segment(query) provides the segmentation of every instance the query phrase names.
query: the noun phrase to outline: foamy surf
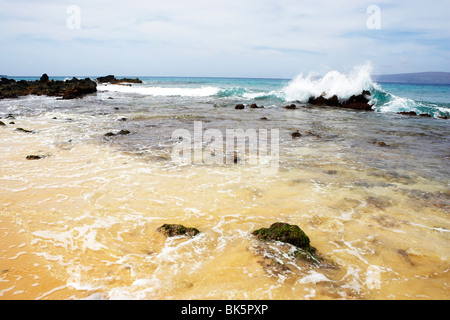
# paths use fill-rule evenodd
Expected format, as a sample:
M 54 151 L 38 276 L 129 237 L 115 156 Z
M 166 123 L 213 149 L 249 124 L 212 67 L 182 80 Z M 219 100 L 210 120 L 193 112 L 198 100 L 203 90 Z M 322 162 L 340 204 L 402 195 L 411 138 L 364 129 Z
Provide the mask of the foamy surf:
M 110 84 L 106 85 L 99 86 L 99 91 L 107 91 L 123 93 L 132 94 L 136 94 L 152 96 L 170 96 L 193 97 L 203 97 L 214 96 L 219 92 L 219 88 L 209 86 L 205 87 L 192 88 L 174 87 L 155 87 L 137 86 L 117 85 L 113 85 Z
M 288 101 L 296 101 L 307 102 L 310 97 L 317 97 L 324 95 L 327 99 L 335 95 L 341 99 L 347 99 L 351 96 L 360 94 L 364 90 L 372 91 L 372 90 L 380 88 L 371 79 L 370 75 L 372 68 L 370 64 L 360 66 L 356 66 L 349 74 L 345 74 L 338 71 L 331 71 L 322 77 L 318 77 L 312 73 L 305 76 L 301 74 L 296 77 L 285 87 L 281 90 L 280 94 Z

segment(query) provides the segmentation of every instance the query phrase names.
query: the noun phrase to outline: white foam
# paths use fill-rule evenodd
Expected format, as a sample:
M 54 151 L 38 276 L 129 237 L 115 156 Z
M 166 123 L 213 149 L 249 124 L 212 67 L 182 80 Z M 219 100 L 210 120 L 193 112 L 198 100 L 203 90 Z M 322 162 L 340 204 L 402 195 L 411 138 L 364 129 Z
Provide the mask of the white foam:
M 100 91 L 108 91 L 124 93 L 131 93 L 154 96 L 175 96 L 198 97 L 204 97 L 216 95 L 220 90 L 219 88 L 210 86 L 194 88 L 167 87 L 157 87 L 135 86 L 111 85 L 98 86 Z
M 313 270 L 311 270 L 308 275 L 298 280 L 297 282 L 303 284 L 309 283 L 313 283 L 316 284 L 317 282 L 332 281 L 329 279 L 324 275 Z
M 305 76 L 301 74 L 296 77 L 285 87 L 280 91 L 287 101 L 292 101 L 297 100 L 305 102 L 311 97 L 317 97 L 325 93 L 325 97 L 329 98 L 335 95 L 342 99 L 347 99 L 353 95 L 359 94 L 364 90 L 369 90 L 377 85 L 371 81 L 370 75 L 372 68 L 369 62 L 364 65 L 354 67 L 352 71 L 348 74 L 344 74 L 337 71 L 331 71 L 322 77 L 316 77 L 312 74 Z

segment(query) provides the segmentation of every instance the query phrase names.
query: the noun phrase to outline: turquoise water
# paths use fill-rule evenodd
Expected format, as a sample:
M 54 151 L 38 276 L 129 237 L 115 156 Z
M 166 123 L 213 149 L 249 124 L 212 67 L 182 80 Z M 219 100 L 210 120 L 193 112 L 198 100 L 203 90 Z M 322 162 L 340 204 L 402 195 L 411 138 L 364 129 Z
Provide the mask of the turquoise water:
M 279 107 L 292 102 L 305 104 L 310 96 L 316 96 L 324 93 L 329 96 L 335 94 L 344 99 L 353 94 L 359 94 L 363 90 L 370 90 L 374 111 L 386 113 L 392 113 L 413 111 L 419 114 L 425 113 L 435 117 L 450 117 L 450 85 L 405 84 L 387 83 L 374 83 L 369 76 L 361 72 L 355 76 L 330 73 L 323 77 L 298 77 L 294 79 L 269 79 L 235 78 L 183 77 L 139 77 L 143 82 L 132 87 L 106 86 L 99 86 L 100 90 L 155 97 L 164 99 L 168 97 L 195 98 L 202 100 L 206 98 L 213 99 L 219 105 L 234 100 L 244 103 L 259 103 L 266 106 Z M 39 77 L 16 77 L 15 80 L 32 80 L 39 79 Z M 51 79 L 58 80 L 70 79 L 70 77 L 51 77 Z M 123 76 L 129 78 L 134 78 L 137 76 Z M 92 80 L 98 76 L 90 76 Z

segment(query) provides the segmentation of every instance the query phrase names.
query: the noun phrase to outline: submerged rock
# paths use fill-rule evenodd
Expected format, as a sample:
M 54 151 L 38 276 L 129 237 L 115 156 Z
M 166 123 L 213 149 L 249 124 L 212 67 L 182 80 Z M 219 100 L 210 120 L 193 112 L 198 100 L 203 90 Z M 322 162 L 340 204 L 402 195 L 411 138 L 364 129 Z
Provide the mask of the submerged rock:
M 299 130 L 296 131 L 292 133 L 291 134 L 291 135 L 293 139 L 298 138 L 302 136 L 300 132 L 299 134 Z
M 35 155 L 28 155 L 26 158 L 26 160 L 38 160 L 43 158 L 45 156 Z
M 290 104 L 292 105 L 287 105 L 283 108 L 288 109 L 297 109 L 297 106 L 294 104 Z
M 126 135 L 132 133 L 128 130 L 120 130 L 120 131 L 116 133 L 110 132 L 107 133 L 103 136 L 107 137 L 110 137 L 120 135 Z
M 33 131 L 24 129 L 22 128 L 16 128 L 15 131 L 17 131 L 27 133 L 33 133 Z
M 246 107 L 242 104 L 237 104 L 235 107 L 236 110 L 244 109 Z
M 374 144 L 376 144 L 381 147 L 390 147 L 390 145 L 386 144 L 387 143 L 381 141 L 379 142 L 375 140 L 371 143 Z
M 200 233 L 199 229 L 193 228 L 188 228 L 182 225 L 176 224 L 165 224 L 160 227 L 156 230 L 164 234 L 165 236 L 170 237 L 176 236 L 185 235 L 193 237 Z

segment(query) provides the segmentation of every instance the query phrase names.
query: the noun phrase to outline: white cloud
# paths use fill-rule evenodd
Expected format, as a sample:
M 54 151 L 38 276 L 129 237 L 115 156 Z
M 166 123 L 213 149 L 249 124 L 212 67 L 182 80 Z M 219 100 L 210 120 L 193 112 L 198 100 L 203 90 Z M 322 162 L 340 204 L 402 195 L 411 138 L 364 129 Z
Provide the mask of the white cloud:
M 241 76 L 293 76 L 298 73 L 326 67 L 341 69 L 372 59 L 375 68 L 390 64 L 396 55 L 408 56 L 409 64 L 398 66 L 403 71 L 421 66 L 423 61 L 436 52 L 436 65 L 446 71 L 450 70 L 450 63 L 444 59 L 449 50 L 446 40 L 450 40 L 450 22 L 446 16 L 450 9 L 448 1 L 438 0 L 425 4 L 418 1 L 372 1 L 350 0 L 337 1 L 311 0 L 241 0 L 217 1 L 193 0 L 189 1 L 173 0 L 96 1 L 0 0 L 0 39 L 3 48 L 0 57 L 8 66 L 2 73 L 31 73 L 22 67 L 19 59 L 30 52 L 40 56 L 33 59 L 43 67 L 50 68 L 63 56 L 74 61 L 62 70 L 53 70 L 48 72 L 71 74 L 90 71 L 95 74 L 117 71 L 126 74 L 147 74 Z M 370 4 L 377 4 L 381 10 L 381 30 L 367 30 L 366 23 L 368 16 L 366 9 Z M 76 3 L 81 9 L 81 30 L 69 30 L 66 25 L 68 6 Z M 86 55 L 86 61 L 79 58 Z

